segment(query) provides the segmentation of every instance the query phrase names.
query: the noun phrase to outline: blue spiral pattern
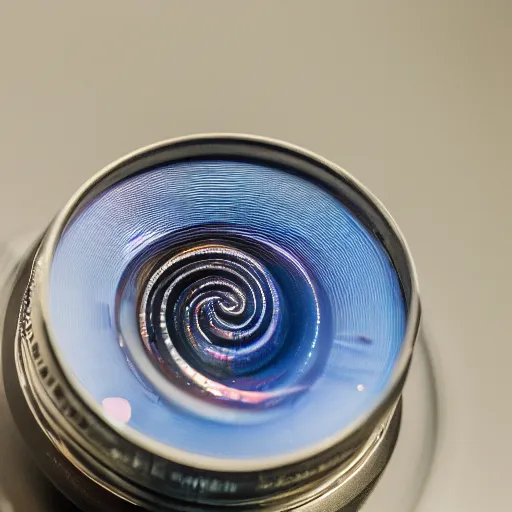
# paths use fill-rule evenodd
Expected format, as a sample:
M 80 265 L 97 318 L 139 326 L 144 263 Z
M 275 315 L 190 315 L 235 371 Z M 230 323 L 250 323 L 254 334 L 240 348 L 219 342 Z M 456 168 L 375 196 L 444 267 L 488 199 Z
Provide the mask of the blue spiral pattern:
M 403 341 L 407 314 L 398 277 L 385 249 L 340 201 L 316 184 L 294 173 L 247 162 L 206 160 L 171 164 L 141 173 L 112 186 L 79 211 L 65 229 L 52 262 L 48 297 L 54 337 L 65 363 L 93 400 L 100 404 L 113 397 L 122 397 L 132 407 L 128 425 L 144 436 L 191 453 L 233 459 L 246 459 L 283 455 L 309 447 L 337 433 L 376 404 L 392 372 Z
M 170 353 L 175 369 L 187 364 L 174 344 L 180 340 L 183 352 L 191 351 L 195 360 L 203 364 L 208 373 L 217 373 L 219 378 L 242 375 L 256 371 L 269 363 L 284 341 L 280 333 L 280 302 L 277 288 L 268 272 L 248 255 L 226 247 L 209 245 L 181 253 L 168 261 L 153 274 L 147 286 L 142 299 L 140 318 L 141 332 L 148 349 L 154 352 L 150 340 L 163 341 L 156 353 Z M 155 311 L 155 302 L 159 299 L 159 307 Z

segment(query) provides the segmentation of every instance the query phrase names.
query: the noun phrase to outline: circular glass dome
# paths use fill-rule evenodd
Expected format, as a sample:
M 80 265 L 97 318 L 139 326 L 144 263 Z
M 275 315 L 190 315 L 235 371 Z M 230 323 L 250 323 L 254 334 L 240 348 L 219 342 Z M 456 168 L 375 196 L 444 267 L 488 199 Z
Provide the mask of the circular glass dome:
M 399 277 L 383 245 L 351 210 L 319 183 L 289 170 L 244 161 L 207 159 L 178 162 L 152 168 L 112 185 L 75 212 L 58 241 L 51 265 L 47 291 L 53 344 L 67 370 L 117 427 L 124 426 L 151 440 L 193 455 L 240 460 L 285 456 L 311 447 L 334 436 L 376 406 L 390 379 L 402 347 L 406 328 L 407 312 Z

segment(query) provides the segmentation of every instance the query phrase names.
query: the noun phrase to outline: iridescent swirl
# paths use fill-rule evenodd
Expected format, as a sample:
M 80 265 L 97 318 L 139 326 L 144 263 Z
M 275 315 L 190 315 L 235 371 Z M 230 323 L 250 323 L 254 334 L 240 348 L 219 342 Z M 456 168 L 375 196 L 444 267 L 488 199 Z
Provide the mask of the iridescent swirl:
M 130 269 L 119 303 L 127 304 L 126 289 L 142 289 L 138 313 L 140 333 L 147 352 L 172 384 L 187 393 L 220 405 L 246 409 L 272 407 L 284 399 L 291 399 L 307 388 L 315 378 L 330 347 L 331 339 L 328 305 L 324 302 L 324 319 L 320 321 L 320 294 L 303 266 L 295 257 L 269 242 L 256 239 L 236 226 L 224 225 L 207 225 L 174 236 L 174 244 L 167 244 L 164 261 L 157 255 L 137 273 Z M 178 401 L 170 388 L 166 398 L 185 408 L 194 408 L 187 400 Z M 200 406 L 197 413 L 205 415 L 205 409 Z M 215 418 L 220 421 L 223 416 L 216 414 Z M 137 364 L 132 354 L 133 367 Z M 130 310 L 125 317 L 134 315 Z
M 283 340 L 279 333 L 281 324 L 279 292 L 270 274 L 255 260 L 245 253 L 224 246 L 204 246 L 181 253 L 172 258 L 159 268 L 151 277 L 142 298 L 140 318 L 141 333 L 148 349 L 159 355 L 171 367 L 182 370 L 192 382 L 206 389 L 213 389 L 214 382 L 208 379 L 206 387 L 204 377 L 192 368 L 204 368 L 205 373 L 219 378 L 236 376 L 255 371 L 268 364 L 282 346 Z M 192 362 L 192 367 L 186 362 L 187 354 Z M 217 392 L 222 393 L 222 388 L 215 388 Z
M 406 310 L 398 276 L 383 245 L 329 189 L 295 172 L 242 161 L 194 160 L 148 169 L 108 188 L 74 215 L 60 239 L 52 263 L 48 298 L 54 338 L 61 358 L 96 404 L 112 403 L 117 396 L 131 407 L 127 426 L 143 436 L 188 453 L 241 460 L 277 456 L 307 449 L 340 432 L 375 405 L 393 372 L 405 332 Z

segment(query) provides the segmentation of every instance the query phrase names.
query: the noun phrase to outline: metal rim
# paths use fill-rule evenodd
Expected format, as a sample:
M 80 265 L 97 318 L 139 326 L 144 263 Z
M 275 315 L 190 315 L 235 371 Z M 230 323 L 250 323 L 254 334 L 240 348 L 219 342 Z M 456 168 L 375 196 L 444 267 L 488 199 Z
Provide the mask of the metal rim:
M 400 393 L 408 368 L 419 326 L 420 308 L 416 271 L 406 243 L 395 221 L 377 198 L 345 170 L 316 154 L 285 142 L 250 135 L 228 134 L 206 134 L 186 136 L 157 143 L 132 152 L 109 165 L 93 177 L 80 188 L 53 221 L 42 243 L 39 262 L 42 277 L 38 285 L 40 291 L 35 298 L 40 317 L 50 341 L 51 348 L 59 366 L 69 384 L 92 411 L 121 437 L 138 447 L 183 465 L 199 469 L 226 472 L 252 472 L 278 468 L 303 461 L 321 453 L 340 448 L 347 441 L 378 421 Z M 404 339 L 391 376 L 379 399 L 371 409 L 335 435 L 307 448 L 288 455 L 242 461 L 234 459 L 221 459 L 188 453 L 151 439 L 127 426 L 120 427 L 110 421 L 102 409 L 76 379 L 68 367 L 57 346 L 51 343 L 52 332 L 48 307 L 49 275 L 54 253 L 61 235 L 76 210 L 93 195 L 132 174 L 144 171 L 159 163 L 174 161 L 172 154 L 176 149 L 191 144 L 201 145 L 202 157 L 214 154 L 215 144 L 230 144 L 241 150 L 239 155 L 251 159 L 255 147 L 263 148 L 280 156 L 285 162 L 289 158 L 299 158 L 317 167 L 326 170 L 340 179 L 359 197 L 373 207 L 374 212 L 389 228 L 399 246 L 410 287 L 407 324 Z

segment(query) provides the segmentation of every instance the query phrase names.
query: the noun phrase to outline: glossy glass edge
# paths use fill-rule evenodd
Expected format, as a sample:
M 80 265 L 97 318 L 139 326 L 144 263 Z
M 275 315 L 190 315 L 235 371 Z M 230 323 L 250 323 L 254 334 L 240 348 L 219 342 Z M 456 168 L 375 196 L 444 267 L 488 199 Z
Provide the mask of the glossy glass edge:
M 61 370 L 71 386 L 90 409 L 119 435 L 140 448 L 190 467 L 227 472 L 249 472 L 266 470 L 295 464 L 335 448 L 337 450 L 352 437 L 361 437 L 361 430 L 369 433 L 400 394 L 408 369 L 420 322 L 420 304 L 415 266 L 405 241 L 396 223 L 380 201 L 360 183 L 342 168 L 311 152 L 287 143 L 257 136 L 234 134 L 205 134 L 186 136 L 157 143 L 135 151 L 109 165 L 94 176 L 77 191 L 51 224 L 42 242 L 39 260 L 41 275 L 36 304 L 49 341 L 52 337 L 48 304 L 49 272 L 55 250 L 61 235 L 77 209 L 82 205 L 112 185 L 136 173 L 143 172 L 155 166 L 187 158 L 214 157 L 220 156 L 253 160 L 265 160 L 254 154 L 258 148 L 274 154 L 273 164 L 278 165 L 279 161 L 288 168 L 294 168 L 294 158 L 326 170 L 346 184 L 348 189 L 354 192 L 352 200 L 384 227 L 395 240 L 381 241 L 388 251 L 396 267 L 399 262 L 395 261 L 396 254 L 401 253 L 403 270 L 410 281 L 410 291 L 408 303 L 408 319 L 403 344 L 391 377 L 380 399 L 371 410 L 334 436 L 306 449 L 288 455 L 244 461 L 229 459 L 221 459 L 193 454 L 176 449 L 148 438 L 129 427 L 120 427 L 110 421 L 102 409 L 74 377 L 57 347 L 51 344 L 52 349 Z M 389 247 L 398 241 L 399 248 Z M 365 210 L 370 206 L 374 209 L 371 213 Z M 187 149 L 181 156 L 179 150 Z

